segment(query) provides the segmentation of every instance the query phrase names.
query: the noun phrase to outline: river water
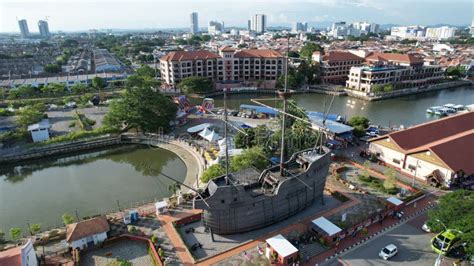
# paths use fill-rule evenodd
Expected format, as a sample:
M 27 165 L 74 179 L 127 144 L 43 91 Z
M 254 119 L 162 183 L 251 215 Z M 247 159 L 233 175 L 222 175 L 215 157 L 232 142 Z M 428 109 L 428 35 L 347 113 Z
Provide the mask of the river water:
M 369 102 L 346 96 L 336 96 L 329 112 L 343 116 L 348 119 L 353 116 L 364 116 L 369 118 L 372 123 L 387 126 L 398 126 L 403 125 L 406 127 L 435 119 L 438 117 L 426 114 L 426 109 L 432 106 L 443 105 L 448 103 L 461 104 L 465 105 L 470 104 L 474 104 L 474 90 L 472 86 L 466 86 L 452 89 L 413 95 L 379 101 Z M 324 105 L 328 106 L 333 96 L 320 94 L 296 94 L 292 98 L 303 108 L 308 111 L 325 111 Z M 253 98 L 274 98 L 273 96 L 267 95 L 237 94 L 229 95 L 227 103 L 229 108 L 238 109 L 241 104 L 254 104 L 248 99 Z M 219 107 L 223 106 L 222 96 L 215 98 L 215 105 Z M 278 101 L 264 101 L 269 105 L 274 106 Z
M 167 150 L 130 145 L 128 146 L 118 146 L 107 149 L 77 155 L 38 161 L 14 167 L 0 167 L 0 228 L 8 234 L 9 228 L 14 227 L 26 228 L 27 220 L 31 223 L 41 223 L 44 228 L 61 224 L 61 215 L 67 213 L 76 216 L 75 211 L 81 217 L 97 214 L 118 209 L 118 204 L 123 208 L 138 203 L 149 202 L 169 196 L 168 186 L 174 182 L 156 173 L 162 172 L 184 182 L 186 171 L 186 167 L 183 161 L 175 154 Z

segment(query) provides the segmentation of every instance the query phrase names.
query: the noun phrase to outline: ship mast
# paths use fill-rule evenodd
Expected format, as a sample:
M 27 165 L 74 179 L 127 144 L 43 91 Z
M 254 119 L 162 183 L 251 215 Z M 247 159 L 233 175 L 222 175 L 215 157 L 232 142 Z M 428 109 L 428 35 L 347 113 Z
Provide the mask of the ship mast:
M 225 179 L 226 185 L 229 185 L 229 159 L 228 146 L 229 142 L 228 135 L 228 121 L 227 102 L 227 88 L 224 88 L 223 93 L 224 91 L 224 129 L 225 149 L 225 175 Z
M 284 177 L 284 173 L 285 147 L 285 137 L 286 115 L 286 111 L 287 99 L 290 95 L 288 92 L 288 77 L 289 57 L 288 59 L 289 53 L 289 42 L 290 36 L 288 32 L 287 39 L 287 51 L 286 56 L 285 77 L 285 81 L 284 88 L 283 92 L 279 90 L 279 95 L 281 99 L 282 97 L 283 102 L 282 123 L 281 145 L 280 166 L 280 175 Z

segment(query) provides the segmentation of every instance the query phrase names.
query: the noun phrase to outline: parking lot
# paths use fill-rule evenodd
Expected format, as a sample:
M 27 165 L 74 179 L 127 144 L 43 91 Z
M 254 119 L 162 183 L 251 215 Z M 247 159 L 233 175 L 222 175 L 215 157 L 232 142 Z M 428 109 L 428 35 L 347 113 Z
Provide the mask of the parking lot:
M 431 250 L 430 241 L 433 235 L 425 232 L 421 230 L 421 226 L 427 217 L 423 215 L 406 223 L 379 236 L 341 256 L 340 261 L 333 261 L 328 265 L 349 265 L 353 266 L 358 265 L 402 265 L 433 266 L 437 258 L 437 254 Z M 390 244 L 395 244 L 398 249 L 398 254 L 386 261 L 380 258 L 378 255 L 381 249 Z

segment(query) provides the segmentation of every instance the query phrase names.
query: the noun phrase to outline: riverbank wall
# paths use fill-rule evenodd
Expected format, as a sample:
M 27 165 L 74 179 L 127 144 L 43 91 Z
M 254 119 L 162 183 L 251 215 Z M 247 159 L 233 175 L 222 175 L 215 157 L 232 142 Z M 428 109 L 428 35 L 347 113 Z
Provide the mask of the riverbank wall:
M 177 139 L 171 136 L 152 134 L 143 135 L 127 134 L 109 135 L 103 137 L 80 141 L 34 148 L 22 152 L 6 155 L 0 157 L 0 164 L 15 164 L 31 160 L 38 160 L 46 157 L 55 156 L 61 156 L 73 153 L 83 152 L 96 149 L 109 147 L 115 145 L 136 144 L 147 145 L 151 147 L 156 147 L 168 150 L 176 154 L 185 164 L 187 168 L 186 177 L 183 183 L 189 186 L 198 188 L 203 185 L 198 179 L 202 174 L 205 168 L 205 161 L 199 153 L 198 148 L 190 145 L 184 140 Z
M 410 95 L 436 91 L 447 89 L 449 89 L 466 86 L 473 86 L 473 82 L 468 80 L 457 80 L 459 81 L 454 81 L 436 84 L 420 87 L 409 88 L 381 94 L 377 94 L 369 93 L 347 89 L 344 90 L 348 96 L 368 101 L 377 101 L 387 99 L 400 97 Z

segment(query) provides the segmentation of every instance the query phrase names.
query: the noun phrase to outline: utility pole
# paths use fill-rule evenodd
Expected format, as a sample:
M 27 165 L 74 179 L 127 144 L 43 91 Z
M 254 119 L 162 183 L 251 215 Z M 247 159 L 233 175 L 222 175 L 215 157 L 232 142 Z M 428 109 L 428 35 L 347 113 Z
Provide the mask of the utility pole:
M 77 222 L 79 222 L 80 221 L 78 213 L 78 212 L 77 208 L 75 211 Z

